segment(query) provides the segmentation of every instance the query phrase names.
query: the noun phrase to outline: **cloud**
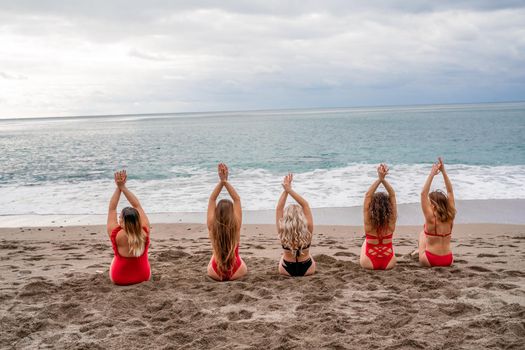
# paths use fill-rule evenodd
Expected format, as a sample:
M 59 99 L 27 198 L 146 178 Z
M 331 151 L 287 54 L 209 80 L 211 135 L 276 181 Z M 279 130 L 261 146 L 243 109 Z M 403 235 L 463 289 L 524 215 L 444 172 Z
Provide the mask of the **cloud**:
M 135 48 L 132 48 L 129 52 L 130 56 L 148 60 L 159 61 L 165 61 L 170 59 L 167 56 L 160 54 L 148 52 L 145 52 Z
M 140 1 L 103 1 L 83 2 L 21 1 L 0 3 L 0 68 L 0 92 L 5 102 L 0 107 L 0 117 L 103 114 L 275 108 L 496 101 L 525 99 L 525 5 L 519 1 L 378 1 L 360 2 L 338 1 L 227 1 L 219 2 L 155 1 L 153 6 L 146 6 Z M 28 77 L 24 81 L 13 77 Z
M 0 71 L 0 78 L 2 78 L 8 80 L 24 80 L 28 78 L 22 75 L 10 74 L 9 73 Z

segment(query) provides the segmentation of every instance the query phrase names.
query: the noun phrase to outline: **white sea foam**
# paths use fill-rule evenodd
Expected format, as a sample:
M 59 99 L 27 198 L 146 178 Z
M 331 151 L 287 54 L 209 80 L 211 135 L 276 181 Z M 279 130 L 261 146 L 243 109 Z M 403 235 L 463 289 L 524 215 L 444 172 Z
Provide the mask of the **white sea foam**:
M 51 214 L 105 214 L 108 202 L 114 188 L 113 182 L 109 179 L 81 182 L 76 184 L 62 183 L 31 186 L 0 186 L 0 215 Z M 208 198 L 217 180 L 216 173 L 193 167 L 173 167 L 172 171 L 173 177 L 168 179 L 143 181 L 129 180 L 129 187 L 138 195 L 148 212 L 205 212 Z M 376 177 L 375 164 L 352 164 L 346 167 L 328 170 L 320 169 L 308 172 L 295 174 L 294 188 L 308 200 L 312 207 L 345 207 L 358 206 L 362 204 L 364 193 Z M 498 166 L 448 165 L 447 169 L 454 186 L 456 198 L 464 200 L 485 199 L 525 199 L 525 165 Z M 251 210 L 273 209 L 282 190 L 280 184 L 284 174 L 276 174 L 263 169 L 231 169 L 230 179 L 242 198 L 243 208 Z M 395 189 L 399 203 L 419 203 L 419 193 L 429 171 L 429 165 L 409 164 L 392 165 L 388 178 Z M 444 188 L 442 177 L 438 176 L 434 181 L 433 188 Z M 222 195 L 227 196 L 224 190 Z

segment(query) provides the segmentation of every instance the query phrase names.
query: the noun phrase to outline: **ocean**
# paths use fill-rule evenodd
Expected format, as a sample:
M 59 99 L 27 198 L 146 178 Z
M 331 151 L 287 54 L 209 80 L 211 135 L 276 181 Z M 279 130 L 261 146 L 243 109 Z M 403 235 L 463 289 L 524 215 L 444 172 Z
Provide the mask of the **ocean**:
M 216 167 L 218 162 L 225 162 L 230 168 L 230 181 L 238 190 L 245 209 L 257 210 L 274 208 L 281 190 L 280 181 L 287 172 L 295 173 L 294 187 L 316 208 L 349 207 L 362 205 L 364 194 L 376 175 L 377 163 L 386 162 L 391 168 L 388 178 L 396 190 L 399 203 L 415 203 L 419 201 L 419 193 L 432 164 L 438 156 L 443 156 L 458 199 L 525 199 L 525 103 L 486 104 L 261 111 L 249 112 L 219 112 L 6 120 L 0 120 L 0 215 L 53 214 L 105 214 L 114 187 L 112 175 L 115 170 L 123 168 L 128 171 L 130 189 L 135 192 L 149 213 L 182 212 L 205 212 L 207 199 L 217 180 Z M 433 187 L 443 188 L 443 181 L 438 176 Z

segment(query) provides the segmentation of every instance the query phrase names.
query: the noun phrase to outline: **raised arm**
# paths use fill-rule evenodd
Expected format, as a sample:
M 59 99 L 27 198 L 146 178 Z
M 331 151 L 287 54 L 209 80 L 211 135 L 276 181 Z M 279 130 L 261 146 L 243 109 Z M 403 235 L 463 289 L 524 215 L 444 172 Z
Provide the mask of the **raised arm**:
M 429 193 L 430 189 L 434 176 L 439 173 L 439 164 L 433 164 L 432 168 L 423 187 L 421 194 L 421 204 L 422 210 L 426 220 L 429 221 L 433 220 L 433 213 L 429 197 Z
M 443 159 L 439 156 L 438 160 L 440 168 L 446 188 L 449 202 L 450 205 L 455 208 L 455 201 L 452 184 L 445 169 L 444 162 L 443 164 Z
M 224 185 L 233 202 L 234 209 L 234 213 L 239 224 L 239 228 L 242 224 L 242 210 L 241 201 L 240 197 L 234 187 L 228 181 L 229 174 L 229 170 L 225 163 L 220 163 L 218 167 L 219 178 Z
M 288 194 L 301 206 L 305 215 L 307 222 L 308 229 L 312 234 L 314 229 L 313 217 L 311 209 L 308 202 L 305 199 L 292 189 L 293 176 L 290 172 L 285 178 L 283 183 L 283 187 Z
M 210 196 L 208 205 L 207 216 L 207 226 L 209 231 L 211 231 L 215 220 L 216 201 L 224 186 L 224 184 L 221 180 L 215 187 Z
M 149 220 L 142 207 L 137 197 L 126 187 L 127 177 L 127 171 L 123 170 L 115 173 L 115 181 L 117 186 L 121 193 L 123 193 L 130 204 L 134 208 L 138 211 L 140 216 L 141 226 L 146 226 L 149 230 L 150 224 Z
M 284 208 L 285 206 L 288 195 L 288 193 L 284 190 L 281 195 L 278 202 L 276 209 L 276 223 L 278 233 L 280 229 L 280 221 L 283 217 Z
M 397 218 L 397 204 L 395 191 L 388 181 L 384 178 L 383 178 L 382 182 L 381 182 L 387 191 L 387 192 L 389 196 L 389 200 L 392 207 L 393 213 L 394 214 L 391 219 L 395 221 Z M 386 170 L 388 171 L 388 167 Z
M 227 180 L 224 184 L 224 186 L 229 194 L 233 201 L 234 211 L 236 218 L 239 224 L 239 228 L 242 224 L 242 210 L 241 201 L 240 197 L 234 187 Z
M 369 223 L 369 208 L 374 194 L 381 183 L 382 182 L 380 176 L 379 178 L 380 170 L 381 168 L 382 170 L 382 164 L 380 164 L 377 169 L 378 175 L 378 179 L 375 180 L 371 185 L 365 195 L 363 207 L 363 214 L 365 226 Z
M 121 190 L 117 187 L 116 187 L 110 200 L 108 211 L 107 222 L 107 231 L 108 235 L 111 235 L 111 233 L 119 224 L 118 225 L 117 212 L 117 208 L 119 201 L 121 193 Z M 115 180 L 117 176 L 115 172 Z
M 137 197 L 125 186 L 123 186 L 121 190 L 124 195 L 132 207 L 136 209 L 139 213 L 141 222 L 141 226 L 146 226 L 149 230 L 150 224 L 149 219 L 146 214 L 141 205 Z

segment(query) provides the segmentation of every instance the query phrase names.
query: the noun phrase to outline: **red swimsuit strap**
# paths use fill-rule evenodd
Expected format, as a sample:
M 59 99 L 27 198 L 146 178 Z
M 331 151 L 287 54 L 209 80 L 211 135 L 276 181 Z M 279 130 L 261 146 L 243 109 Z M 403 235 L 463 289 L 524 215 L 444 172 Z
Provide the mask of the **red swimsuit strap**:
M 122 227 L 118 226 L 114 228 L 111 233 L 111 238 L 114 239 L 115 239 L 117 234 L 122 230 Z
M 393 233 L 390 234 L 385 236 L 376 236 L 365 233 L 365 237 L 368 239 L 376 239 L 380 242 L 377 244 L 383 244 L 383 240 L 388 239 L 392 239 L 393 235 Z
M 122 228 L 119 224 L 119 226 L 115 227 L 112 232 L 111 235 L 115 235 L 122 230 Z M 142 226 L 142 228 L 148 235 L 149 233 L 149 228 L 146 226 Z
M 434 233 L 430 233 L 427 231 L 427 227 L 425 222 L 424 229 L 424 231 L 425 235 L 437 237 L 446 237 L 451 235 L 452 234 L 453 222 L 451 224 L 451 229 L 449 233 L 445 234 L 438 234 L 437 231 L 437 219 L 434 213 L 434 224 L 435 228 Z
M 427 236 L 440 237 L 446 237 L 451 235 L 451 232 L 446 234 L 434 234 L 425 232 L 425 233 Z

